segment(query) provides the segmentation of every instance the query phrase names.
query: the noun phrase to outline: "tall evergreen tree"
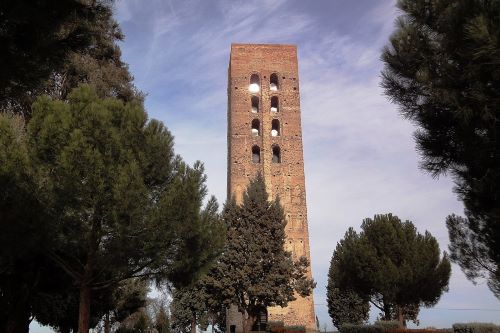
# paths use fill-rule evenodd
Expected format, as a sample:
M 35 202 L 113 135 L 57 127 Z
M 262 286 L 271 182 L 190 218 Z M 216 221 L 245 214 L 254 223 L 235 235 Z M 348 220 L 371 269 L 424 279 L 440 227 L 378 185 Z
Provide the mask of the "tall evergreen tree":
M 415 136 L 418 149 L 422 157 L 422 168 L 435 176 L 450 173 L 456 182 L 455 190 L 465 207 L 465 219 L 451 214 L 446 220 L 450 236 L 451 259 L 459 264 L 470 280 L 480 276 L 487 277 L 490 289 L 500 298 L 500 204 L 500 93 L 500 44 L 500 0 L 399 0 L 397 4 L 403 15 L 399 17 L 396 29 L 382 55 L 385 66 L 382 84 L 391 100 L 399 104 L 401 114 L 418 126 Z
M 386 320 L 398 319 L 401 327 L 405 325 L 407 319 L 417 321 L 418 310 L 420 306 L 430 307 L 436 304 L 447 287 L 451 271 L 450 263 L 445 253 L 441 259 L 438 243 L 428 231 L 422 236 L 410 221 L 401 222 L 398 217 L 388 214 L 386 215 L 377 215 L 372 219 L 368 218 L 363 221 L 361 234 L 356 233 L 351 227 L 346 233 L 344 239 L 339 242 L 333 254 L 330 267 L 327 291 L 329 311 L 336 326 L 347 323 L 351 320 L 356 322 L 365 320 L 367 315 L 365 302 L 369 302 L 382 311 L 382 317 Z M 334 313 L 340 302 L 349 308 L 343 311 L 352 311 L 351 315 Z M 346 294 L 351 295 L 350 299 L 338 300 Z
M 17 161 L 15 156 L 4 158 L 12 161 L 13 168 L 6 169 L 4 180 L 11 179 L 12 186 L 21 186 L 25 178 L 32 181 L 31 193 L 42 208 L 39 213 L 50 215 L 47 245 L 43 254 L 67 274 L 71 281 L 79 290 L 79 332 L 88 332 L 92 295 L 132 277 L 146 277 L 161 280 L 165 279 L 177 286 L 187 285 L 219 254 L 216 248 L 204 248 L 219 234 L 213 221 L 217 221 L 217 204 L 212 198 L 204 209 L 201 203 L 206 194 L 203 166 L 197 162 L 193 168 L 186 165 L 173 151 L 173 138 L 161 122 L 149 120 L 139 102 L 124 103 L 116 99 L 100 99 L 91 86 L 84 86 L 72 92 L 67 103 L 41 98 L 35 103 L 33 116 L 25 133 L 16 140 L 11 131 L 2 132 L 0 137 L 11 143 L 10 152 L 22 152 L 25 165 Z M 41 222 L 36 216 L 28 215 L 26 219 L 16 219 L 17 224 L 24 227 L 28 223 L 38 227 Z M 27 214 L 30 210 L 20 206 L 14 213 Z M 15 173 L 26 172 L 28 177 L 14 178 Z
M 210 275 L 212 279 L 211 286 L 212 294 L 217 295 L 227 307 L 233 304 L 237 306 L 244 319 L 244 332 L 249 333 L 261 310 L 271 306 L 279 306 L 284 307 L 291 301 L 295 300 L 294 292 L 302 296 L 310 295 L 315 285 L 312 279 L 307 278 L 306 273 L 308 265 L 307 259 L 303 257 L 294 262 L 290 252 L 285 251 L 285 218 L 279 199 L 269 201 L 262 175 L 258 174 L 256 178 L 250 182 L 244 195 L 242 204 L 238 206 L 233 198 L 229 198 L 224 208 L 223 216 L 227 229 L 226 244 L 216 266 Z

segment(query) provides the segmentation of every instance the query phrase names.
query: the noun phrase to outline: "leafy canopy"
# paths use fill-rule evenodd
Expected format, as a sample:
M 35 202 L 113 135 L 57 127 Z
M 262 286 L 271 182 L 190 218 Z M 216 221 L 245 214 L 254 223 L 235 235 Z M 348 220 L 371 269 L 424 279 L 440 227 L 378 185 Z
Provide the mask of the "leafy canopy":
M 363 221 L 360 234 L 350 228 L 338 244 L 333 254 L 330 266 L 327 293 L 329 311 L 336 326 L 348 323 L 358 323 L 364 321 L 367 315 L 366 302 L 370 302 L 382 311 L 385 320 L 396 319 L 405 319 L 416 319 L 415 307 L 424 306 L 430 307 L 437 303 L 443 291 L 447 291 L 451 268 L 446 253 L 441 259 L 437 240 L 428 232 L 419 234 L 411 221 L 402 222 L 397 216 L 387 215 L 375 215 L 373 219 L 368 218 Z M 343 303 L 353 314 L 348 316 L 343 312 L 336 314 L 334 309 Z M 349 299 L 339 300 L 343 295 L 350 295 Z M 409 316 L 413 312 L 414 318 Z
M 65 273 L 80 291 L 80 325 L 79 330 L 85 331 L 89 324 L 91 296 L 101 290 L 116 287 L 122 281 L 134 277 L 153 278 L 159 281 L 165 280 L 177 286 L 189 285 L 207 267 L 220 251 L 221 237 L 216 200 L 211 198 L 205 208 L 201 205 L 206 194 L 205 179 L 201 162 L 189 167 L 173 151 L 173 138 L 161 122 L 149 120 L 140 102 L 125 103 L 116 99 L 100 99 L 92 87 L 85 85 L 71 92 L 68 102 L 55 101 L 45 97 L 39 98 L 33 107 L 34 112 L 25 132 L 15 141 L 15 131 L 11 128 L 1 139 L 14 144 L 11 152 L 1 149 L 13 166 L 5 168 L 7 176 L 25 172 L 29 177 L 10 178 L 13 185 L 22 186 L 26 178 L 32 182 L 30 194 L 40 203 L 41 211 L 36 217 L 16 208 L 14 213 L 29 215 L 16 221 L 22 227 L 43 225 L 46 230 L 42 234 L 48 238 L 43 255 Z M 50 224 L 41 224 L 38 216 L 50 215 Z

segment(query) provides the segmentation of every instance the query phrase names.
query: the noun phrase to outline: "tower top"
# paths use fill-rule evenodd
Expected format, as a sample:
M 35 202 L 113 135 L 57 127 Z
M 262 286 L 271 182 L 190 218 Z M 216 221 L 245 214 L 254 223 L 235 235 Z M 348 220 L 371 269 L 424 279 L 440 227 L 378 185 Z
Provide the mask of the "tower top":
M 283 71 L 287 72 L 292 71 L 298 72 L 297 57 L 297 46 L 290 44 L 247 44 L 233 43 L 231 45 L 230 62 L 230 68 L 235 66 L 235 67 L 252 71 Z
M 272 48 L 276 47 L 283 48 L 283 47 L 288 48 L 297 48 L 297 46 L 293 44 L 269 44 L 249 43 L 232 43 L 231 46 L 231 48 L 240 47 L 245 47 L 264 48 Z

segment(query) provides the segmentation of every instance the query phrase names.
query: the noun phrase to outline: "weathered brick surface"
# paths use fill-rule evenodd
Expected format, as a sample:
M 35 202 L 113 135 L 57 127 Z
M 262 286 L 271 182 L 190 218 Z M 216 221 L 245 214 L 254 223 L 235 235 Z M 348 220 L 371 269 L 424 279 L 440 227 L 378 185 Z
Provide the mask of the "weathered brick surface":
M 294 257 L 305 256 L 310 259 L 303 153 L 300 107 L 297 50 L 295 45 L 245 44 L 232 44 L 228 77 L 228 195 L 235 194 L 237 201 L 241 201 L 242 195 L 249 181 L 259 171 L 263 174 L 268 192 L 273 197 L 279 195 L 284 208 L 287 221 L 286 231 L 287 237 L 286 248 L 293 253 Z M 305 298 L 299 297 L 286 308 L 277 307 L 269 309 L 269 320 L 283 320 L 286 325 L 304 325 L 310 330 L 316 329 L 313 301 L 312 296 Z M 252 74 L 258 74 L 260 79 L 260 91 L 254 94 L 249 91 L 250 78 Z M 252 163 L 252 148 L 255 144 L 261 149 L 261 163 Z M 275 144 L 281 149 L 281 163 L 272 163 L 272 148 Z M 280 136 L 271 137 L 272 119 L 280 120 Z M 278 75 L 279 83 L 277 91 L 270 91 L 270 77 L 274 72 Z M 260 136 L 252 136 L 251 125 L 254 118 L 260 121 Z M 259 98 L 259 113 L 253 113 L 251 109 L 251 98 L 253 94 Z M 272 96 L 277 96 L 279 101 L 278 113 L 270 112 Z M 242 322 L 236 318 L 237 314 L 230 313 L 227 321 Z M 310 268 L 307 275 L 311 276 Z

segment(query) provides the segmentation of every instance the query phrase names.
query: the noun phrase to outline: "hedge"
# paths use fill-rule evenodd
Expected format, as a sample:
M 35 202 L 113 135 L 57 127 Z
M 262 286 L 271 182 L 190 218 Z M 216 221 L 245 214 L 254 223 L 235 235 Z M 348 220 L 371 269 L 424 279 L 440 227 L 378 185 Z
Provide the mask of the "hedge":
M 340 332 L 343 333 L 383 333 L 384 329 L 380 326 L 372 325 L 363 325 L 347 324 L 343 324 L 340 328 Z
M 399 327 L 399 322 L 397 321 L 391 321 L 379 320 L 374 323 L 374 325 L 380 327 L 384 330 L 387 331 L 387 330 L 398 329 Z
M 292 326 L 285 326 L 284 328 L 285 332 L 305 332 L 305 326 L 299 325 L 294 325 Z
M 456 333 L 500 333 L 500 326 L 492 324 L 493 323 L 458 323 L 453 325 L 453 332 Z

